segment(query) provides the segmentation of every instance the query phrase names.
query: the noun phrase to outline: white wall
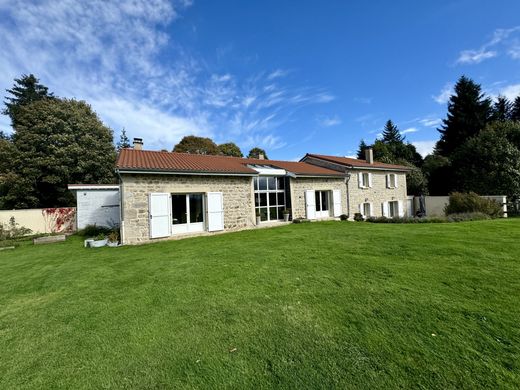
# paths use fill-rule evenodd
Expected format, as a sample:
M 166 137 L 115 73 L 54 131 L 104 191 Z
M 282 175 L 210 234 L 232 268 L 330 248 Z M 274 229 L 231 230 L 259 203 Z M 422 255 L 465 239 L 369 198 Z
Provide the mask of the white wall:
M 444 210 L 446 206 L 449 202 L 449 196 L 425 196 L 425 207 L 427 216 L 444 216 L 445 214 Z M 481 196 L 484 198 L 490 199 L 495 201 L 498 203 L 503 205 L 504 217 L 507 217 L 507 213 L 506 196 L 497 195 L 499 196 Z M 419 211 L 419 197 L 415 197 L 414 202 L 415 207 L 415 211 Z
M 82 229 L 89 225 L 105 226 L 110 227 L 120 224 L 119 194 L 119 190 L 97 190 L 89 189 L 87 190 L 79 190 L 76 192 L 77 204 L 77 228 Z
M 59 210 L 69 211 L 71 214 L 71 218 L 67 221 L 69 222 L 59 227 L 56 224 L 55 214 L 44 212 L 47 210 L 57 210 L 55 209 L 32 209 L 10 210 L 0 210 L 0 224 L 8 225 L 11 217 L 14 217 L 18 227 L 23 227 L 31 229 L 32 234 L 61 232 L 68 231 L 73 231 L 75 227 L 75 219 L 73 215 L 75 212 L 75 208 L 63 208 Z

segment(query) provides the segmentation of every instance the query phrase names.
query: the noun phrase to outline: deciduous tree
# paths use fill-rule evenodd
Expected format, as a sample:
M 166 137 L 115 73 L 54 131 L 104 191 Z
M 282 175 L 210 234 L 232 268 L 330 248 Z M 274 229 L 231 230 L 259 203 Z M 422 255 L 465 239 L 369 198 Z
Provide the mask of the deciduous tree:
M 243 157 L 242 151 L 240 149 L 235 143 L 231 142 L 227 143 L 226 143 L 218 145 L 219 154 L 226 156 L 237 157 Z
M 217 146 L 214 141 L 209 138 L 201 137 L 191 135 L 183 137 L 181 141 L 173 147 L 173 152 L 208 155 L 218 155 L 219 151 Z

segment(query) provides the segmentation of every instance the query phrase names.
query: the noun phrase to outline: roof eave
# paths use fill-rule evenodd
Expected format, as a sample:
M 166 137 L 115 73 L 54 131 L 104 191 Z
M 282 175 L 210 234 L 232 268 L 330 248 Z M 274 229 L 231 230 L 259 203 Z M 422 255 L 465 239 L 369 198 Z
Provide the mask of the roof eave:
M 257 172 L 229 172 L 215 171 L 211 172 L 207 171 L 190 171 L 168 170 L 150 169 L 128 168 L 116 168 L 116 173 L 123 174 L 159 174 L 182 175 L 211 176 L 240 176 L 251 177 L 258 176 Z

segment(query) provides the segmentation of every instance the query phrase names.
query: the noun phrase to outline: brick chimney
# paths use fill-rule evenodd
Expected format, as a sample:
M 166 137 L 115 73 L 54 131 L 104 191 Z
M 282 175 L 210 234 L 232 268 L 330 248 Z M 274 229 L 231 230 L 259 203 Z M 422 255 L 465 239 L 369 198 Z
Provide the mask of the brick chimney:
M 370 164 L 372 164 L 374 163 L 373 156 L 373 150 L 372 148 L 369 148 L 365 149 L 365 154 L 366 162 Z
M 142 150 L 143 148 L 143 142 L 142 138 L 134 138 L 133 141 L 133 149 L 136 150 Z

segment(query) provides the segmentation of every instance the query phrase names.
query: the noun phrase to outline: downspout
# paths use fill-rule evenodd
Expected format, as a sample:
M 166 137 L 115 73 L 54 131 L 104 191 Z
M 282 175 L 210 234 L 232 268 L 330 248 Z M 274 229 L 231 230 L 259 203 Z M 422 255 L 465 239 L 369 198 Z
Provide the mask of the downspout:
M 115 170 L 115 171 L 119 179 L 119 202 L 120 224 L 120 238 L 122 246 L 125 242 L 124 225 L 123 202 L 123 193 L 122 178 L 118 169 Z
M 349 186 L 348 184 L 351 177 L 351 175 L 346 169 L 345 171 L 345 180 L 347 199 L 347 217 L 350 218 L 350 201 L 349 190 Z

